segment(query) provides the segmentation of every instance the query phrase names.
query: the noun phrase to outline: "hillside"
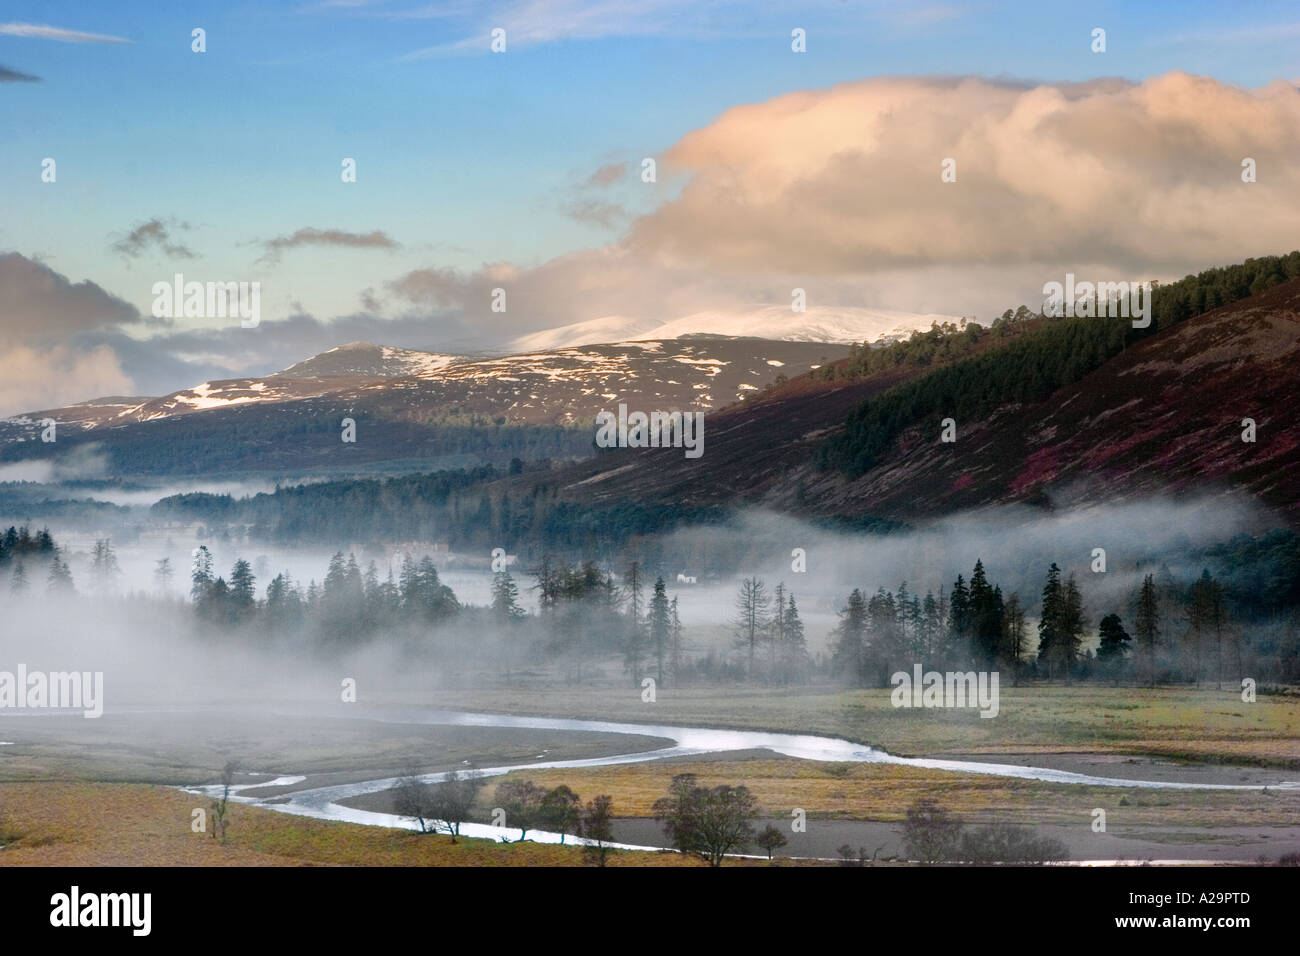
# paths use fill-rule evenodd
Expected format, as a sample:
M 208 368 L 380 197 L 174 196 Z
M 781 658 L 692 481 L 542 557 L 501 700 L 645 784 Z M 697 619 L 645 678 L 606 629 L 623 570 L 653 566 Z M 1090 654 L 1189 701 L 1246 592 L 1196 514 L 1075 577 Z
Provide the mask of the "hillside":
M 1300 358 L 1300 278 L 1182 321 L 1161 321 L 1155 333 L 1125 344 L 1122 328 L 1115 356 L 1094 355 L 1096 367 L 1055 389 L 1038 399 L 1010 401 L 988 394 L 988 380 L 961 393 L 955 385 L 1013 352 L 1077 337 L 1065 324 L 1108 320 L 1072 320 L 940 370 L 898 368 L 854 381 L 819 382 L 814 375 L 775 390 L 759 401 L 708 416 L 704 457 L 690 461 L 674 450 L 616 451 L 565 472 L 563 496 L 599 503 L 635 500 L 694 507 L 743 500 L 812 515 L 866 516 L 906 520 L 1010 501 L 1078 505 L 1160 493 L 1243 491 L 1300 520 L 1300 425 L 1288 413 L 1296 395 L 1293 367 Z M 880 448 L 855 459 L 846 422 L 870 420 L 872 408 L 890 409 L 885 432 Z M 926 383 L 944 381 L 940 392 L 981 396 L 941 414 L 925 406 Z M 957 420 L 957 441 L 949 445 L 938 440 L 943 416 Z M 1242 442 L 1243 418 L 1256 421 L 1257 442 Z M 1041 370 L 1026 364 L 1020 375 L 1037 375 Z M 898 394 L 913 396 L 904 403 L 891 401 Z

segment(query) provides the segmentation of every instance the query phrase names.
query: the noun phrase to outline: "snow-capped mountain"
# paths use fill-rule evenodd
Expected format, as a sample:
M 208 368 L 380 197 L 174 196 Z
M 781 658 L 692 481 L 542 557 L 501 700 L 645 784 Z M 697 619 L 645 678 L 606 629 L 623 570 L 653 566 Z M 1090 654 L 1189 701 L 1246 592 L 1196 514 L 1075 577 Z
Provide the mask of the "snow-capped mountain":
M 592 438 L 585 431 L 600 410 L 615 410 L 620 403 L 642 411 L 713 411 L 757 395 L 780 376 L 794 377 L 850 354 L 848 345 L 703 335 L 540 349 L 506 356 L 473 358 L 361 343 L 337 347 L 279 372 L 260 377 L 209 381 L 156 398 L 112 398 L 0 420 L 0 462 L 60 454 L 77 442 L 102 443 L 118 474 L 133 474 L 143 466 L 154 472 L 187 473 L 205 465 L 237 471 L 309 467 L 324 469 L 399 461 L 414 467 L 452 467 L 516 457 L 588 454 Z M 365 438 L 354 450 L 342 447 L 336 433 L 343 418 L 354 419 Z M 37 440 L 46 418 L 60 424 L 57 450 Z
M 525 352 L 597 343 L 611 343 L 649 339 L 675 339 L 690 335 L 714 335 L 761 338 L 771 340 L 852 344 L 905 337 L 915 330 L 926 330 L 935 322 L 959 322 L 956 316 L 848 307 L 811 307 L 798 314 L 787 305 L 771 305 L 755 309 L 736 311 L 715 310 L 696 313 L 666 322 L 618 316 L 607 316 L 520 336 L 509 343 L 509 352 Z

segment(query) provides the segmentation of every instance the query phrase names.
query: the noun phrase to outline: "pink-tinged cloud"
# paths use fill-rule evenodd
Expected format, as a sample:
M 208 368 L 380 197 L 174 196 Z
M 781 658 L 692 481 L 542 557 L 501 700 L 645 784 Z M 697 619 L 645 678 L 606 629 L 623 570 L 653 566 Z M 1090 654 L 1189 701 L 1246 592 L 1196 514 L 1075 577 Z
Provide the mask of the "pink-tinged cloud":
M 1294 249 L 1300 229 L 1300 88 L 1282 81 L 1253 91 L 1176 71 L 1136 84 L 1114 78 L 1079 84 L 1031 85 L 967 78 L 875 78 L 734 107 L 669 147 L 659 157 L 659 184 L 644 186 L 672 197 L 630 223 L 622 239 L 605 247 L 572 253 L 512 276 L 511 303 L 527 303 L 528 319 L 572 321 L 612 314 L 674 317 L 726 304 L 789 301 L 792 286 L 806 287 L 811 302 L 981 316 L 982 321 L 1022 302 L 1038 307 L 1043 283 L 1072 271 L 1089 279 L 1177 278 L 1191 270 Z M 481 310 L 490 284 L 486 274 L 442 271 L 429 287 L 441 305 Z M 1255 160 L 1258 182 L 1242 182 L 1242 160 Z M 955 161 L 956 182 L 941 181 L 944 159 Z M 401 291 L 415 301 L 419 282 L 400 280 Z M 492 320 L 514 325 L 525 318 L 511 314 Z
M 633 224 L 633 247 L 673 261 L 701 261 L 740 272 L 781 267 L 832 276 L 911 266 L 1088 261 L 1144 270 L 1290 250 L 1300 229 L 1300 166 L 1292 161 L 1300 148 L 1300 90 L 1286 82 L 1250 91 L 1177 71 L 1136 85 L 1114 80 L 1058 86 L 1021 86 L 976 79 L 881 78 L 794 94 L 729 110 L 708 126 L 687 135 L 662 156 L 661 171 L 686 177 L 681 195 Z M 1242 183 L 1242 160 L 1253 157 L 1260 171 L 1257 183 Z M 955 162 L 956 182 L 940 180 L 944 160 Z

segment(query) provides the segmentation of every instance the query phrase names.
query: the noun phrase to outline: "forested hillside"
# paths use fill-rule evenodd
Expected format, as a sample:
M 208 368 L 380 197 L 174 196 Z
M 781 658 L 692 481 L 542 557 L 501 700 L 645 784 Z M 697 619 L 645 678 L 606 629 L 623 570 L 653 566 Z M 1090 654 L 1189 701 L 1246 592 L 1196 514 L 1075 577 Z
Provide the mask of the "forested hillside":
M 1153 290 L 1151 327 L 1138 330 L 1125 318 L 1033 319 L 1026 311 L 1005 315 L 994 323 L 991 335 L 1006 336 L 1019 324 L 1035 323 L 1036 328 L 998 346 L 928 373 L 863 403 L 848 419 L 842 432 L 828 439 L 817 455 L 818 465 L 840 468 L 853 475 L 861 475 L 877 465 L 883 454 L 905 429 L 926 420 L 956 415 L 964 420 L 980 417 L 1004 404 L 1040 401 L 1065 385 L 1075 383 L 1129 346 L 1192 317 L 1263 292 L 1300 275 L 1300 251 L 1284 256 L 1246 260 L 1243 264 L 1209 270 Z M 847 376 L 896 365 L 928 365 L 953 351 L 952 338 L 935 332 L 914 334 L 908 342 L 864 353 L 847 364 Z M 957 339 L 969 349 L 986 333 L 976 325 Z

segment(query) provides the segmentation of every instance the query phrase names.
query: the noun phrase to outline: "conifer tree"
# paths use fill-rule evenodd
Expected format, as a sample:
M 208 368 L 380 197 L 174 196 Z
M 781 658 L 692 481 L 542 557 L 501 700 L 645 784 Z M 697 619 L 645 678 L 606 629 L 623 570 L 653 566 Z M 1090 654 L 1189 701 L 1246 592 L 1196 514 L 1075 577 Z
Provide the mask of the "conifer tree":
M 11 593 L 15 595 L 20 595 L 24 593 L 28 590 L 28 585 L 26 572 L 23 560 L 19 559 L 15 564 L 11 577 L 10 588 Z
M 807 672 L 809 661 L 804 627 L 798 611 L 794 595 L 790 593 L 788 597 L 785 616 L 785 639 L 782 650 L 783 673 L 787 681 L 801 680 Z
M 1053 662 L 1060 657 L 1059 646 L 1062 640 L 1064 609 L 1064 592 L 1061 584 L 1059 567 L 1054 562 L 1050 565 L 1046 583 L 1042 592 L 1040 617 L 1038 625 L 1039 640 L 1038 651 L 1038 660 L 1047 666 L 1049 680 Z
M 206 598 L 214 582 L 213 577 L 213 559 L 211 553 L 205 545 L 200 545 L 193 553 L 193 558 L 191 574 L 191 598 L 196 608 L 200 607 Z
M 525 611 L 518 605 L 518 587 L 509 571 L 501 571 L 494 574 L 492 589 L 492 611 L 494 620 L 502 628 L 509 627 L 525 615 Z
M 256 608 L 255 579 L 249 562 L 239 558 L 232 569 L 229 587 L 229 602 L 232 618 L 243 622 L 251 617 Z
M 867 606 L 860 589 L 855 588 L 848 597 L 845 607 L 839 611 L 840 621 L 836 628 L 836 640 L 833 658 L 835 669 L 848 677 L 855 684 L 860 684 L 864 677 L 867 627 Z
M 625 641 L 625 669 L 631 674 L 634 686 L 640 687 L 644 653 L 643 644 L 643 629 L 641 617 L 642 595 L 642 583 L 640 561 L 633 560 L 625 575 L 625 593 L 628 606 L 626 614 L 627 622 L 627 629 Z
M 47 584 L 47 590 L 50 594 L 67 596 L 75 593 L 75 587 L 69 566 L 62 559 L 60 555 L 56 552 L 51 564 Z
M 670 603 L 670 617 L 671 651 L 670 657 L 672 676 L 675 684 L 680 683 L 682 671 L 682 643 L 681 639 L 683 630 L 678 611 L 678 600 L 675 595 Z
M 658 685 L 663 686 L 665 659 L 671 634 L 671 617 L 669 601 L 666 595 L 664 579 L 660 575 L 655 583 L 648 614 L 648 623 L 650 642 L 654 650 L 656 662 L 656 680 Z
M 1135 635 L 1139 651 L 1141 655 L 1149 686 L 1155 687 L 1155 653 L 1160 637 L 1160 621 L 1159 600 L 1153 575 L 1148 574 L 1144 578 L 1138 598 L 1135 622 Z
M 1108 662 L 1115 666 L 1122 664 L 1132 638 L 1125 630 L 1118 614 L 1112 613 L 1100 619 L 1099 630 L 1100 641 L 1097 654 L 1098 661 Z

